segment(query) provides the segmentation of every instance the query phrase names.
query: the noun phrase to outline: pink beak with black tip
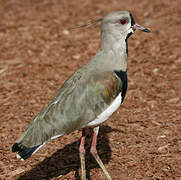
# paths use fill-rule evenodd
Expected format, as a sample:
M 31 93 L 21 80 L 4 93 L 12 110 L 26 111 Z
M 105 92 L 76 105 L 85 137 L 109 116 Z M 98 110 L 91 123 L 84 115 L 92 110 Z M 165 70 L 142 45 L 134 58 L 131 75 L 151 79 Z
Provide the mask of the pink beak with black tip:
M 131 27 L 134 31 L 138 29 L 144 32 L 151 32 L 149 29 L 144 27 L 137 24 L 135 24 L 132 26 Z

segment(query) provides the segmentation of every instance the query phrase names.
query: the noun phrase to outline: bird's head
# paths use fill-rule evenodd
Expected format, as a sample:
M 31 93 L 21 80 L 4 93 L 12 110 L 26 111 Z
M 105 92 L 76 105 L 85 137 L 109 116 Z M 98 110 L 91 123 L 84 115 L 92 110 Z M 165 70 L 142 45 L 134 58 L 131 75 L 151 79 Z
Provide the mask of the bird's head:
M 117 11 L 110 13 L 102 19 L 101 24 L 102 33 L 108 33 L 118 37 L 119 39 L 119 36 L 123 36 L 126 38 L 128 38 L 132 33 L 133 35 L 134 31 L 138 29 L 144 32 L 150 32 L 150 30 L 149 29 L 139 25 L 135 23 L 133 16 L 127 11 Z

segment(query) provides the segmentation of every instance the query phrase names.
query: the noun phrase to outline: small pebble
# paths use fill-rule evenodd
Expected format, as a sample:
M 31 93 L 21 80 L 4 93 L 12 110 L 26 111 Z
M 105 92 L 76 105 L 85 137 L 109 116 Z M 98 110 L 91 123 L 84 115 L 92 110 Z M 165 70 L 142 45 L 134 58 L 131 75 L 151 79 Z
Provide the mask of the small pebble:
M 65 35 L 69 35 L 70 33 L 68 30 L 64 30 L 63 33 Z

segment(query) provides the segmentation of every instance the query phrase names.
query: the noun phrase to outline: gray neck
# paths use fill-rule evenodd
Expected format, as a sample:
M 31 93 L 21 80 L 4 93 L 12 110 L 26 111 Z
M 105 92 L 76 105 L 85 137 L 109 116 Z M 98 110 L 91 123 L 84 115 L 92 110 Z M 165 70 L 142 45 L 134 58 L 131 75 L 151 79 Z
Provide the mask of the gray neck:
M 108 66 L 113 66 L 111 67 L 115 69 L 113 70 L 119 70 L 126 71 L 127 67 L 127 45 L 125 40 L 126 38 L 124 35 L 120 34 L 116 34 L 106 33 L 102 32 L 101 37 L 102 41 L 101 46 L 101 51 L 107 55 L 108 57 Z
M 110 33 L 106 32 L 107 33 L 102 32 L 101 37 L 101 47 L 97 54 L 93 58 L 86 66 L 86 70 L 88 66 L 89 67 L 88 70 L 91 71 L 126 71 L 127 67 L 127 47 L 126 40 L 125 42 L 126 37 L 120 34 L 121 35 L 116 35 L 116 36 Z

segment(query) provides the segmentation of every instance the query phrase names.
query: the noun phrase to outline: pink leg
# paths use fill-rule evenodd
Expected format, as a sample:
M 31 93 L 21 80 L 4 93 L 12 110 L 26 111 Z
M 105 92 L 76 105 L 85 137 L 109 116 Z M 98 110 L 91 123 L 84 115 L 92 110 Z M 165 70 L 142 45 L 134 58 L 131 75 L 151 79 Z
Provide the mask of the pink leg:
M 93 129 L 93 137 L 91 147 L 91 151 L 90 149 L 91 153 L 99 165 L 103 171 L 107 179 L 108 180 L 112 180 L 102 161 L 97 153 L 96 147 L 97 143 L 97 138 L 99 130 L 99 127 L 97 127 Z
M 81 164 L 82 178 L 82 180 L 86 180 L 86 176 L 85 161 L 85 152 L 86 154 L 84 146 L 85 140 L 85 131 L 83 128 L 82 133 L 82 135 L 80 144 L 79 148 L 79 152 Z

